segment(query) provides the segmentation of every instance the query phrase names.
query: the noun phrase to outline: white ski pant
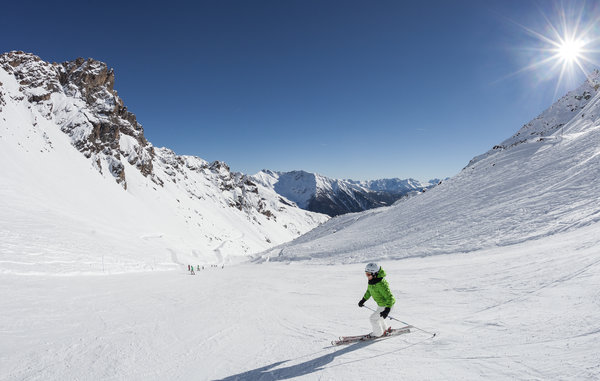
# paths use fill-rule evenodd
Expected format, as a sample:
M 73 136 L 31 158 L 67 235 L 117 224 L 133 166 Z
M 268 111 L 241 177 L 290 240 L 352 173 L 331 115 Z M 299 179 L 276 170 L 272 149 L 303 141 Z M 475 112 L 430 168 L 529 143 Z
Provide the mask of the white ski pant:
M 372 325 L 373 331 L 372 335 L 377 336 L 382 336 L 384 332 L 388 327 L 385 321 L 380 315 L 380 313 L 384 311 L 385 307 L 378 306 L 374 313 L 370 316 L 370 320 Z

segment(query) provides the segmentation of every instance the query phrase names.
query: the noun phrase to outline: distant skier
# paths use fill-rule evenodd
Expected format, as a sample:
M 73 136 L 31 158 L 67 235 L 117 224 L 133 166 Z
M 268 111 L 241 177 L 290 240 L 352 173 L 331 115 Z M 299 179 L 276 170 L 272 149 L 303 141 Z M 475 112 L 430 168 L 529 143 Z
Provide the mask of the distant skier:
M 383 278 L 387 275 L 380 266 L 375 263 L 368 263 L 365 268 L 365 272 L 368 279 L 368 283 L 367 290 L 358 304 L 359 307 L 363 307 L 364 303 L 372 296 L 378 307 L 375 312 L 371 315 L 370 319 L 373 329 L 371 336 L 378 337 L 383 335 L 388 329 L 385 320 L 393 307 L 395 303 L 395 299 L 390 290 L 388 282 Z

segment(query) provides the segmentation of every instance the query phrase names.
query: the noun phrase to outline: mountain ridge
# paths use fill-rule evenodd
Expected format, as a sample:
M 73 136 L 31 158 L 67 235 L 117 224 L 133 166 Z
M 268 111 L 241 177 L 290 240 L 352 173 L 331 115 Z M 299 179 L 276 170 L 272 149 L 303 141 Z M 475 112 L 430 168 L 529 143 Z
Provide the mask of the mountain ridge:
M 287 172 L 263 170 L 252 177 L 258 182 L 273 189 L 279 194 L 295 203 L 303 209 L 326 214 L 332 217 L 347 213 L 353 213 L 384 206 L 388 206 L 401 199 L 428 190 L 440 183 L 439 179 L 430 180 L 426 185 L 415 179 L 384 179 L 365 181 L 358 181 L 346 179 L 333 179 L 321 175 L 300 170 Z

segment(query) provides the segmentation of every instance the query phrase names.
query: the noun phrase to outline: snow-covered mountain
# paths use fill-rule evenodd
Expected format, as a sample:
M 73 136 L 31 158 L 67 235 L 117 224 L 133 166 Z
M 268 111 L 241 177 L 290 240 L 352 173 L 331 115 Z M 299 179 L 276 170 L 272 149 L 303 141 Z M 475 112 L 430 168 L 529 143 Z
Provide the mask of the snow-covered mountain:
M 35 55 L 21 52 L 0 54 L 0 216 L 0 272 L 35 272 L 43 266 L 46 272 L 96 272 L 108 269 L 115 271 L 168 267 L 174 264 L 198 264 L 229 261 L 289 240 L 298 236 L 327 220 L 327 216 L 301 210 L 270 189 L 254 182 L 252 178 L 232 171 L 222 162 L 209 163 L 197 157 L 181 156 L 166 148 L 156 148 L 145 139 L 142 127 L 114 90 L 114 72 L 103 63 L 92 59 L 79 59 L 61 64 L 45 62 Z M 24 253 L 11 248 L 24 242 L 43 242 L 43 248 Z
M 412 178 L 406 179 L 393 178 L 391 179 L 383 179 L 363 181 L 346 180 L 351 183 L 359 185 L 373 191 L 378 191 L 394 193 L 409 193 L 415 191 L 419 191 L 419 192 L 439 184 L 442 179 L 432 179 L 425 183 Z
M 381 208 L 358 214 L 337 217 L 294 241 L 268 251 L 262 256 L 272 260 L 319 259 L 326 262 L 353 262 L 384 258 L 399 258 L 471 251 L 486 248 L 509 245 L 573 230 L 600 221 L 600 97 L 600 73 L 596 71 L 577 89 L 570 92 L 508 139 L 472 160 L 459 174 L 418 197 L 414 197 L 387 208 Z
M 302 171 L 280 172 L 264 170 L 253 176 L 254 181 L 272 189 L 285 198 L 294 202 L 302 209 L 334 216 L 352 212 L 358 212 L 383 206 L 391 205 L 398 200 L 409 195 L 424 191 L 438 184 L 439 179 L 431 180 L 427 185 L 413 179 L 386 179 L 367 181 L 361 181 L 332 179 L 318 174 Z

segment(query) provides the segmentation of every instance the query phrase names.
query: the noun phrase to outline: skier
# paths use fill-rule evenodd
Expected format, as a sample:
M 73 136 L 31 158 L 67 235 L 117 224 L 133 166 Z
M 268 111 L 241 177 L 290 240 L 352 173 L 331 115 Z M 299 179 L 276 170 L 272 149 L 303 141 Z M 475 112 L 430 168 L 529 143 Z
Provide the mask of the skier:
M 370 320 L 374 331 L 370 334 L 373 337 L 378 337 L 382 336 L 388 332 L 388 328 L 385 321 L 395 303 L 395 299 L 390 290 L 388 282 L 383 278 L 387 275 L 380 266 L 375 263 L 368 263 L 365 268 L 365 272 L 368 279 L 368 283 L 367 290 L 358 304 L 359 307 L 363 307 L 364 303 L 372 296 L 378 307 L 375 312 L 371 315 Z

